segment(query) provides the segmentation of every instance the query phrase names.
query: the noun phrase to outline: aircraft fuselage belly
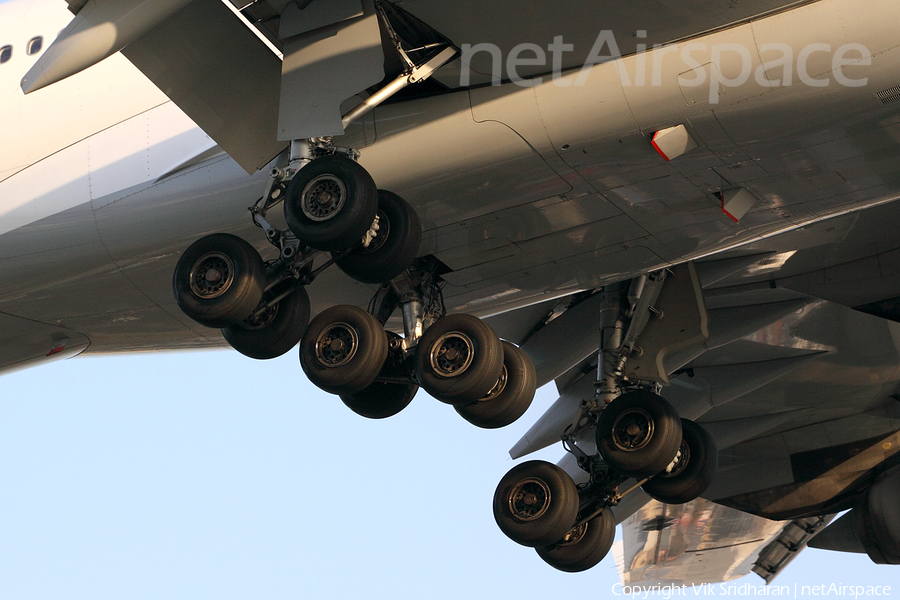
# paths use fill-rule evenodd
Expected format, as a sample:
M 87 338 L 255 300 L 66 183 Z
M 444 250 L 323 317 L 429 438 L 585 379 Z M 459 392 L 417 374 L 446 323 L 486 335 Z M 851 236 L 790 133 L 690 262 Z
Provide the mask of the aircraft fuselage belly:
M 853 5 L 854 18 L 837 27 L 825 17 L 850 11 L 848 2 L 829 0 L 690 41 L 708 48 L 742 42 L 757 50 L 750 68 L 760 68 L 758 36 L 776 36 L 800 20 L 823 22 L 818 38 L 833 48 L 849 40 L 863 40 L 874 55 L 871 66 L 851 73 L 870 79 L 867 89 L 837 85 L 829 64 L 806 69 L 811 77 L 832 80 L 827 90 L 799 83 L 790 87 L 760 87 L 753 77 L 716 98 L 689 104 L 678 81 L 685 43 L 598 65 L 531 88 L 508 84 L 385 106 L 375 111 L 374 132 L 360 125 L 350 129 L 344 141 L 363 148 L 361 161 L 381 186 L 405 196 L 421 215 L 426 232 L 422 252 L 435 255 L 451 268 L 446 293 L 450 310 L 486 315 L 631 277 L 642 272 L 745 244 L 831 215 L 888 201 L 900 195 L 900 185 L 884 158 L 897 150 L 882 143 L 892 137 L 891 110 L 874 100 L 870 88 L 896 84 L 900 66 L 885 13 L 899 8 L 881 1 L 866 9 Z M 21 136 L 31 167 L 0 165 L 3 205 L 2 274 L 1 311 L 74 327 L 95 341 L 96 349 L 184 346 L 217 343 L 180 315 L 170 297 L 170 273 L 179 252 L 195 238 L 215 230 L 243 234 L 263 247 L 244 210 L 261 194 L 264 174 L 247 178 L 225 157 L 213 158 L 166 176 L 215 146 L 122 59 L 116 56 L 82 75 L 15 100 L 26 119 Z M 648 143 L 649 132 L 685 122 L 703 143 L 699 149 L 669 164 Z M 371 289 L 329 272 L 312 287 L 314 311 L 337 300 L 364 305 Z M 736 184 L 749 188 L 760 201 L 740 224 L 731 223 L 722 213 L 712 192 Z M 648 66 L 650 76 L 658 66 L 660 81 L 638 85 L 640 69 Z M 156 312 L 157 318 L 145 320 L 127 313 L 138 305 Z M 783 169 L 787 159 L 812 166 L 803 174 Z M 60 252 L 67 248 L 75 263 L 62 268 Z M 93 134 L 67 127 L 66 123 L 89 123 Z M 62 99 L 101 90 L 76 104 Z M 815 183 L 839 179 L 844 183 L 819 190 Z M 865 160 L 878 148 L 879 161 Z M 115 100 L 112 112 L 103 98 Z

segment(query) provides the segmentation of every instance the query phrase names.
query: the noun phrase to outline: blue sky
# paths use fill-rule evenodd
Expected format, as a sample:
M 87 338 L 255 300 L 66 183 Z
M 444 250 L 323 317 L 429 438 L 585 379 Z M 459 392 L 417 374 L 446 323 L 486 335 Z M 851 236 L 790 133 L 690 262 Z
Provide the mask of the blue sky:
M 531 551 L 506 540 L 493 523 L 490 502 L 497 481 L 513 464 L 506 451 L 556 397 L 551 388 L 542 389 L 533 409 L 518 423 L 501 431 L 483 431 L 467 425 L 452 409 L 421 393 L 401 416 L 378 422 L 355 417 L 337 398 L 316 390 L 303 378 L 295 352 L 275 361 L 257 362 L 227 351 L 75 359 L 0 377 L 0 598 L 7 600 L 45 599 L 138 599 L 438 598 L 546 597 L 563 592 L 603 599 L 618 580 L 611 557 L 589 572 L 570 576 L 549 568 Z M 873 566 L 866 557 L 807 550 L 777 582 L 783 584 L 895 585 L 893 597 L 900 597 L 897 568 Z M 762 581 L 752 574 L 746 580 L 755 586 Z

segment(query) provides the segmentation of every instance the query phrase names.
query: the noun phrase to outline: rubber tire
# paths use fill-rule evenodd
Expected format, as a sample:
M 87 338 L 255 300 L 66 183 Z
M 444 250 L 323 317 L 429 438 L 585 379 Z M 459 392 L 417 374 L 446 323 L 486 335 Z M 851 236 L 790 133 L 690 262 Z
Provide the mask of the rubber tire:
M 499 378 L 503 362 L 503 347 L 499 338 L 490 326 L 480 319 L 471 315 L 457 314 L 443 317 L 431 326 L 424 334 L 418 343 L 415 360 L 419 383 L 426 392 L 442 402 L 455 405 L 466 405 L 487 396 Z M 433 347 L 445 334 L 462 333 L 471 340 L 473 357 L 469 366 L 453 377 L 442 376 L 432 368 L 430 357 Z
M 493 497 L 493 512 L 496 523 L 503 533 L 512 540 L 524 546 L 533 547 L 547 546 L 563 538 L 576 522 L 579 506 L 579 496 L 572 478 L 558 466 L 544 461 L 534 460 L 513 467 L 500 481 Z M 525 521 L 514 516 L 510 504 L 510 498 L 519 482 L 530 478 L 538 479 L 543 482 L 549 491 L 549 503 L 544 513 L 534 520 Z
M 190 318 L 201 325 L 212 328 L 230 327 L 246 319 L 257 308 L 265 289 L 265 265 L 257 250 L 242 238 L 227 233 L 218 233 L 203 237 L 195 242 L 184 251 L 178 261 L 173 276 L 173 291 L 177 305 Z M 212 252 L 218 252 L 228 257 L 233 263 L 234 273 L 232 282 L 223 294 L 215 298 L 206 299 L 195 294 L 191 287 L 191 273 L 197 260 Z
M 578 541 L 567 544 L 562 540 L 554 545 L 535 548 L 538 555 L 549 565 L 561 571 L 572 573 L 581 572 L 588 570 L 600 563 L 610 551 L 615 538 L 616 524 L 611 510 L 607 509 L 586 523 L 586 530 Z
M 345 405 L 358 415 L 370 419 L 384 419 L 394 416 L 399 413 L 409 405 L 420 388 L 414 384 L 393 383 L 376 381 L 368 387 L 360 392 L 353 394 L 344 394 L 340 396 Z
M 299 287 L 293 292 L 284 298 L 274 307 L 277 312 L 269 324 L 261 328 L 254 329 L 247 325 L 246 320 L 236 325 L 221 330 L 225 339 L 235 350 L 248 357 L 259 360 L 267 360 L 279 357 L 287 353 L 299 343 L 309 322 L 310 314 L 310 301 L 305 288 Z
M 652 498 L 667 504 L 683 504 L 698 498 L 709 487 L 715 476 L 717 465 L 717 448 L 714 440 L 704 428 L 690 420 L 682 419 L 682 444 L 689 447 L 689 458 L 683 469 L 672 476 L 662 472 L 641 487 Z
M 360 247 L 349 254 L 336 260 L 337 266 L 345 273 L 359 282 L 370 284 L 377 284 L 389 281 L 403 273 L 413 262 L 418 254 L 422 238 L 422 229 L 420 220 L 414 209 L 401 197 L 388 191 L 378 190 L 378 212 L 380 226 L 379 237 L 385 231 L 385 236 L 380 242 L 377 236 L 371 248 Z
M 596 431 L 598 448 L 606 463 L 614 470 L 621 474 L 639 479 L 651 477 L 663 471 L 673 460 L 681 444 L 682 435 L 680 418 L 673 406 L 660 396 L 644 390 L 638 390 L 624 394 L 613 401 L 601 412 Z M 644 446 L 635 450 L 627 450 L 617 447 L 613 440 L 612 430 L 616 420 L 626 413 L 639 410 L 645 412 L 650 418 L 655 429 Z
M 353 306 L 335 306 L 324 311 L 311 321 L 300 343 L 300 360 L 302 368 L 311 382 L 322 390 L 335 394 L 355 394 L 363 391 L 372 384 L 380 371 L 388 355 L 388 338 L 381 324 L 368 312 Z M 336 367 L 325 366 L 316 355 L 316 345 L 318 337 L 333 325 L 338 323 L 343 323 L 349 326 L 356 334 L 358 341 L 357 350 L 347 363 Z
M 354 161 L 339 155 L 327 155 L 314 160 L 296 173 L 287 190 L 284 205 L 285 217 L 290 230 L 302 241 L 315 249 L 334 252 L 348 250 L 360 242 L 374 221 L 378 205 L 376 186 L 372 178 L 364 168 Z M 303 191 L 315 178 L 324 175 L 330 175 L 343 182 L 347 195 L 344 206 L 326 221 L 314 221 L 303 213 L 301 199 Z
M 537 381 L 535 368 L 531 360 L 525 352 L 510 343 L 503 341 L 504 364 L 507 374 L 507 383 L 501 392 L 493 398 L 483 398 L 469 405 L 455 407 L 456 411 L 471 424 L 484 429 L 496 429 L 510 425 L 524 415 L 532 403 L 535 394 Z

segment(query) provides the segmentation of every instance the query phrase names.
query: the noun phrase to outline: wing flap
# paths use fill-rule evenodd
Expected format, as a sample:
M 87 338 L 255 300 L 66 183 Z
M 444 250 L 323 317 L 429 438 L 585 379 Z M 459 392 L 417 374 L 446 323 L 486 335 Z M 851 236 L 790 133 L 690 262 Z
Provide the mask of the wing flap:
M 733 580 L 751 572 L 762 549 L 778 536 L 784 529 L 784 523 L 772 521 L 698 499 L 687 504 L 675 506 L 651 501 L 623 523 L 623 548 L 620 574 L 625 585 L 679 585 L 696 586 Z

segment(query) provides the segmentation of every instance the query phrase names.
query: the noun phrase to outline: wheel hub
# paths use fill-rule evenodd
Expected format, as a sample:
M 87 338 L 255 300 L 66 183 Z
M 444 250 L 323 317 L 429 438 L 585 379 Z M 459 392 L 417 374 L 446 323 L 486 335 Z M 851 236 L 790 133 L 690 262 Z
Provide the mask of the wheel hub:
M 509 495 L 509 509 L 514 518 L 523 522 L 532 521 L 538 519 L 549 509 L 551 498 L 550 489 L 544 481 L 534 478 L 528 478 L 519 482 L 511 491 Z
M 371 254 L 383 247 L 390 235 L 391 226 L 388 217 L 379 209 L 376 214 L 376 220 L 373 224 L 373 229 L 377 225 L 375 237 L 371 239 L 371 242 L 362 251 L 363 254 Z
M 662 477 L 674 477 L 685 471 L 690 459 L 690 448 L 686 442 L 682 440 L 680 448 L 672 462 L 666 470 L 666 471 L 658 476 Z
M 475 350 L 473 341 L 463 333 L 457 332 L 452 332 L 444 335 L 435 343 L 430 354 L 430 361 L 433 371 L 440 376 L 450 378 L 463 374 L 470 366 L 474 358 Z
M 580 542 L 584 537 L 588 528 L 588 522 L 584 522 L 568 532 L 556 545 L 560 547 L 574 545 Z
M 222 253 L 212 252 L 202 256 L 194 263 L 190 275 L 190 286 L 193 293 L 201 299 L 210 300 L 221 296 L 227 292 L 234 280 L 234 264 L 230 257 Z
M 478 402 L 486 402 L 496 399 L 505 389 L 508 382 L 508 371 L 505 365 L 501 365 L 501 373 L 496 384 L 486 396 L 478 400 Z
M 244 329 L 251 330 L 259 330 L 264 329 L 270 325 L 278 314 L 279 304 L 272 305 L 274 306 L 258 308 L 253 314 L 240 324 Z M 264 298 L 263 303 L 266 302 Z
M 635 408 L 625 412 L 618 416 L 612 427 L 612 441 L 619 450 L 631 452 L 639 450 L 645 447 L 653 437 L 654 427 L 653 420 L 645 410 Z
M 345 184 L 339 178 L 326 174 L 317 177 L 310 181 L 303 190 L 301 197 L 301 205 L 303 213 L 308 219 L 317 222 L 326 221 L 336 216 L 344 206 L 347 196 Z
M 351 326 L 345 323 L 336 323 L 322 332 L 316 340 L 316 356 L 320 364 L 328 368 L 334 368 L 342 366 L 350 362 L 357 352 L 359 345 L 359 339 L 356 330 Z

